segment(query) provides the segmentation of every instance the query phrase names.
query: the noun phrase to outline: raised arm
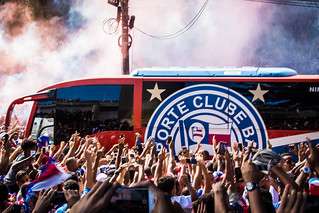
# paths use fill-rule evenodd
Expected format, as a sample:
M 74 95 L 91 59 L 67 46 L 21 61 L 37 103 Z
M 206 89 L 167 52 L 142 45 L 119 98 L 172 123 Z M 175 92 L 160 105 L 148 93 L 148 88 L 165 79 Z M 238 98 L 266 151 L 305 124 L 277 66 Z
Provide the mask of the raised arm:
M 184 174 L 180 176 L 179 181 L 182 185 L 182 186 L 186 186 L 191 196 L 192 200 L 192 202 L 196 201 L 198 198 L 198 196 L 195 190 L 191 185 L 188 177 L 186 174 Z
M 251 186 L 254 184 L 259 184 L 260 180 L 263 178 L 263 174 L 257 170 L 256 166 L 253 164 L 251 159 L 250 159 L 245 162 L 244 162 L 242 167 L 241 168 L 243 178 L 246 184 L 247 192 L 248 192 L 250 208 L 252 213 L 262 213 L 266 212 L 266 210 L 264 204 L 262 200 L 259 185 L 254 188 L 247 188 L 248 185 Z
M 193 186 L 196 190 L 200 189 L 201 185 L 202 177 L 202 169 L 199 163 L 197 162 L 195 169 L 196 170 L 195 173 L 194 177 Z M 194 163 L 193 165 L 195 165 Z
M 200 166 L 204 179 L 204 181 L 203 194 L 207 194 L 211 192 L 212 188 L 212 187 L 209 175 L 207 169 L 205 165 L 205 163 L 202 157 L 197 157 L 196 160 L 197 160 L 197 164 Z
M 0 173 L 1 175 L 5 175 L 7 171 L 9 164 L 9 160 L 11 144 L 11 140 L 7 140 L 4 145 L 5 153 L 3 157 L 2 155 L 2 159 L 0 159 L 1 160 L 0 165 Z
M 71 151 L 72 153 L 71 148 L 72 150 L 75 145 L 73 141 L 70 141 L 69 144 L 69 151 L 68 152 L 64 157 L 61 163 L 61 165 L 65 166 L 65 164 L 68 158 L 71 157 Z
M 120 138 L 118 146 L 118 153 L 116 157 L 115 164 L 115 169 L 118 169 L 120 165 L 121 161 L 121 159 L 123 151 L 125 145 L 124 141 L 125 143 L 125 137 L 121 137 L 123 138 Z
M 307 159 L 307 163 L 306 165 L 310 167 L 317 172 L 318 175 L 319 173 L 319 149 L 318 144 L 316 147 L 309 138 L 307 138 L 307 142 L 309 147 L 310 153 Z
M 10 155 L 9 160 L 9 163 L 13 162 L 17 155 L 23 153 L 22 147 L 21 146 L 17 148 L 16 148 L 14 152 Z M 10 150 L 9 153 L 10 154 Z
M 271 171 L 278 177 L 285 186 L 288 185 L 290 185 L 290 188 L 295 190 L 300 191 L 300 189 L 296 182 L 279 166 L 277 164 L 271 167 Z
M 98 165 L 99 165 L 99 162 L 101 158 L 104 154 L 104 147 L 101 148 L 101 149 L 97 151 L 96 157 L 93 165 L 93 177 L 95 177 L 96 177 Z M 94 178 L 93 181 L 96 182 L 96 179 Z
M 174 169 L 176 165 L 174 153 L 174 143 L 172 139 L 171 142 L 168 144 L 169 148 L 169 154 L 168 167 L 168 171 L 172 173 L 173 175 L 174 173 Z
M 86 176 L 86 180 L 84 184 L 85 189 L 86 188 L 90 188 L 91 190 L 94 184 L 93 178 L 92 165 L 93 152 L 89 149 L 85 151 L 85 157 L 87 161 L 86 165 L 87 165 L 86 171 L 85 172 Z
M 60 144 L 60 146 L 58 150 L 53 156 L 55 159 L 59 159 L 60 155 L 61 155 L 62 151 L 64 148 L 66 144 L 65 141 L 62 141 Z
M 154 179 L 155 184 L 157 185 L 158 178 L 159 179 L 162 175 L 162 168 L 163 162 L 167 156 L 168 154 L 166 152 L 165 146 L 164 148 L 163 146 L 159 154 L 158 155 L 158 160 L 157 165 L 155 170 Z

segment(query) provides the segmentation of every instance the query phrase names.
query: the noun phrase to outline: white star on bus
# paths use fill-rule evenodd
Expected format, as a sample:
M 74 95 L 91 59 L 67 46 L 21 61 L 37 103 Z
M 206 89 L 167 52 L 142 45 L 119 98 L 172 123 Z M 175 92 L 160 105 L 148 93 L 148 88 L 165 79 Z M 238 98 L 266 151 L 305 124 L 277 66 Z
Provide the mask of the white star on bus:
M 151 101 L 155 98 L 156 98 L 161 101 L 162 101 L 161 94 L 162 93 L 167 89 L 159 89 L 157 83 L 155 83 L 154 89 L 147 89 L 147 91 L 151 93 L 151 97 L 149 101 Z
M 259 99 L 263 102 L 265 103 L 263 95 L 269 91 L 270 90 L 261 90 L 260 84 L 258 83 L 256 90 L 247 90 L 250 92 L 254 95 L 252 102 L 253 102 L 258 99 Z

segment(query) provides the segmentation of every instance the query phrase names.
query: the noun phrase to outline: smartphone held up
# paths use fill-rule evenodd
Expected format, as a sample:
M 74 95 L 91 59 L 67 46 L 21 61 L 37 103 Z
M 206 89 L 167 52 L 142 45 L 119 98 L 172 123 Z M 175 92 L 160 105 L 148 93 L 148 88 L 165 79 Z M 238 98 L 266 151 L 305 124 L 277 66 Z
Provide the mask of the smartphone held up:
M 219 143 L 218 152 L 218 154 L 223 155 L 224 155 L 227 148 L 227 143 L 222 141 Z
M 117 189 L 116 193 L 112 198 L 110 202 L 110 205 L 107 212 L 110 213 L 126 213 L 134 211 L 135 212 L 144 213 L 148 213 L 152 211 L 155 202 L 153 193 L 147 188 L 133 188 L 123 187 Z

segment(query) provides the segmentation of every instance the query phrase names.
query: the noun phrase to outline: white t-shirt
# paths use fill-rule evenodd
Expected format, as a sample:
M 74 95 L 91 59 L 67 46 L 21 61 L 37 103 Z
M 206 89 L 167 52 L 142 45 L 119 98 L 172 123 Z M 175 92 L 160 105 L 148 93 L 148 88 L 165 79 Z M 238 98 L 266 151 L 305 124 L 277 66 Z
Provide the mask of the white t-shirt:
M 188 208 L 192 208 L 192 200 L 190 195 L 186 196 L 182 195 L 183 196 L 177 196 L 171 197 L 171 201 L 175 201 L 179 203 L 183 209 Z
M 272 202 L 274 203 L 278 203 L 280 201 L 280 197 L 278 193 L 275 188 L 271 185 L 269 189 L 269 191 L 272 196 Z

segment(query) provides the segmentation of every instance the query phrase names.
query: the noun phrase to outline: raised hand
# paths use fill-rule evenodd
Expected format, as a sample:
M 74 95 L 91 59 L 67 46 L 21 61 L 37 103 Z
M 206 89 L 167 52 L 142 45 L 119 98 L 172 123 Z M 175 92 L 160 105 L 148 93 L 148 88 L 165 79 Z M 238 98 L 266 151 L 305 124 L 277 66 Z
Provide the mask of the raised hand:
M 97 156 L 99 160 L 102 156 L 103 158 L 104 152 L 104 147 L 103 147 L 97 151 Z
M 64 194 L 69 207 L 72 208 L 73 205 L 79 200 L 80 200 L 80 196 L 78 191 L 76 190 L 67 190 L 63 192 L 65 193 Z
M 166 147 L 162 147 L 162 148 L 158 155 L 158 159 L 162 161 L 168 156 L 168 154 L 165 148 Z
M 108 207 L 110 201 L 112 197 L 115 193 L 118 187 L 120 187 L 120 184 L 116 182 L 112 183 L 106 181 L 102 183 L 101 182 L 97 182 L 91 191 L 85 196 L 75 203 L 76 204 L 72 207 L 70 212 L 78 213 L 99 212 L 104 212 Z
M 35 213 L 46 213 L 50 211 L 53 207 L 54 206 L 53 201 L 56 192 L 54 189 L 50 188 L 46 190 L 43 189 L 41 190 L 37 201 L 35 207 L 33 211 Z
M 250 159 L 243 163 L 243 164 L 241 168 L 242 175 L 246 183 L 251 181 L 255 183 L 259 183 L 259 181 L 263 178 L 264 174 L 257 170 L 256 166 L 253 164 L 251 159 Z
M 309 138 L 307 138 L 307 142 L 309 147 L 310 154 L 307 159 L 307 164 L 309 164 L 314 170 L 315 168 L 318 173 L 319 171 L 319 148 L 315 146 Z
M 232 146 L 234 153 L 236 153 L 237 155 L 238 149 L 238 142 L 236 141 L 234 141 L 232 145 Z
M 285 185 L 287 186 L 285 187 L 279 208 L 277 209 L 277 213 L 292 213 L 290 212 L 297 213 L 304 213 L 306 208 L 307 198 L 307 194 L 299 191 L 293 190 L 289 193 L 289 185 Z

